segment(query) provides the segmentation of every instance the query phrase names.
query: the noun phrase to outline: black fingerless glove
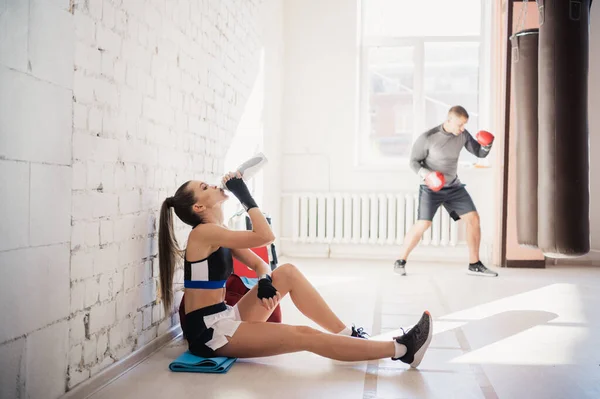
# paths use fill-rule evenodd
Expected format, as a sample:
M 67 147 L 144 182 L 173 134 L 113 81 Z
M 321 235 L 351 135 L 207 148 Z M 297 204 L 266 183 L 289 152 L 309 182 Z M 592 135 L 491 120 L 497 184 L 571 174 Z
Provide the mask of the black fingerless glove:
M 272 285 L 272 281 L 271 276 L 267 275 L 258 281 L 258 288 L 257 297 L 260 299 L 266 298 L 267 299 L 271 298 L 275 296 L 277 292 L 276 288 Z
M 235 177 L 226 182 L 226 188 L 236 196 L 246 211 L 258 207 L 255 201 L 251 195 L 244 181 L 241 178 Z

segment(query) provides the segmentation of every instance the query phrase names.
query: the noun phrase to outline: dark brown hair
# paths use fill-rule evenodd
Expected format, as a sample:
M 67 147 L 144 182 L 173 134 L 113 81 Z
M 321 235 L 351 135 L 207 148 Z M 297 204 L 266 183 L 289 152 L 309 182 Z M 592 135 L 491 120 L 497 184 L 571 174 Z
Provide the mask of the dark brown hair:
M 469 115 L 465 108 L 457 105 L 458 106 L 455 106 L 451 107 L 448 113 L 451 114 L 457 115 L 458 116 L 463 117 L 467 119 L 469 118 Z
M 192 207 L 196 202 L 194 191 L 188 188 L 190 181 L 188 181 L 180 186 L 173 197 L 169 197 L 165 199 L 161 206 L 158 237 L 159 257 L 160 289 L 162 297 L 165 315 L 169 315 L 173 300 L 173 279 L 176 262 L 176 255 L 182 255 L 173 230 L 173 219 L 171 207 L 177 216 L 185 223 L 193 227 L 203 222 L 200 216 L 194 212 Z

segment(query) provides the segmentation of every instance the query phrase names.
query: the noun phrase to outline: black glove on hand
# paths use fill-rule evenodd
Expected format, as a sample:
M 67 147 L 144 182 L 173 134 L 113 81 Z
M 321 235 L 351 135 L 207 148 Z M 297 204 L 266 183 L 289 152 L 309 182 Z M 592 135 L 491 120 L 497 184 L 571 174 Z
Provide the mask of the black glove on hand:
M 258 281 L 258 289 L 257 296 L 260 300 L 264 298 L 268 299 L 276 296 L 277 290 L 272 284 L 272 280 L 270 276 L 266 274 L 266 277 L 262 278 Z
M 253 208 L 257 208 L 258 207 L 255 201 L 251 195 L 243 179 L 236 177 L 234 177 L 226 182 L 227 189 L 235 195 L 241 203 L 245 209 L 247 211 Z

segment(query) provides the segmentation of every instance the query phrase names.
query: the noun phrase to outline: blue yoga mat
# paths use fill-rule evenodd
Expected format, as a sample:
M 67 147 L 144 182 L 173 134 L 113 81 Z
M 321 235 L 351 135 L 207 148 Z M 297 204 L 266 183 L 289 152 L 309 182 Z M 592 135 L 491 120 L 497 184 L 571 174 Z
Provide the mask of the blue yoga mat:
M 226 373 L 237 359 L 237 358 L 220 357 L 206 358 L 196 356 L 187 351 L 186 351 L 177 358 L 177 359 L 170 363 L 169 369 L 174 372 L 187 372 L 210 373 Z

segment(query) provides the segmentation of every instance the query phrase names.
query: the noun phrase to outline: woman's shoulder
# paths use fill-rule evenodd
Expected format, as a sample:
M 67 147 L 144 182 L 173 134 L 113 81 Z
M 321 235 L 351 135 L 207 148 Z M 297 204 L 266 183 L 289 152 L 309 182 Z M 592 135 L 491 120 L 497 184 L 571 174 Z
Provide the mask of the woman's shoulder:
M 199 229 L 196 227 L 189 233 L 188 238 L 186 245 L 185 256 L 187 261 L 192 262 L 196 262 L 191 259 L 201 259 L 203 260 L 207 258 L 212 254 L 217 251 L 221 247 L 209 244 L 206 239 L 206 235 L 202 234 L 204 229 Z
M 200 236 L 213 233 L 218 229 L 224 229 L 229 230 L 226 225 L 221 225 L 213 223 L 207 223 L 203 224 L 200 224 L 194 227 L 190 232 L 190 237 L 195 236 Z

